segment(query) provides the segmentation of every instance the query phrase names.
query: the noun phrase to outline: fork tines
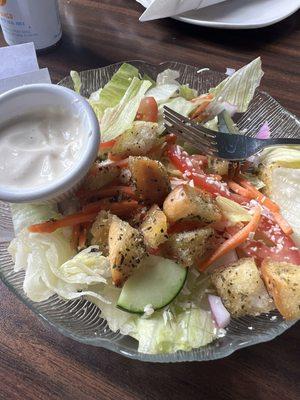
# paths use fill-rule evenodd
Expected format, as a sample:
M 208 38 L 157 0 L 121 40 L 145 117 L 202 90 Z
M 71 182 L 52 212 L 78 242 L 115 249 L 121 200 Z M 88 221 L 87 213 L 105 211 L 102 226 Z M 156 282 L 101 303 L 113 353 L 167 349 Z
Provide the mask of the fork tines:
M 216 135 L 202 125 L 194 122 L 187 118 L 179 114 L 173 110 L 165 106 L 164 106 L 163 110 L 163 114 L 165 123 L 165 128 L 169 131 L 177 135 L 191 144 L 200 151 L 213 156 L 216 152 L 214 148 L 215 141 Z

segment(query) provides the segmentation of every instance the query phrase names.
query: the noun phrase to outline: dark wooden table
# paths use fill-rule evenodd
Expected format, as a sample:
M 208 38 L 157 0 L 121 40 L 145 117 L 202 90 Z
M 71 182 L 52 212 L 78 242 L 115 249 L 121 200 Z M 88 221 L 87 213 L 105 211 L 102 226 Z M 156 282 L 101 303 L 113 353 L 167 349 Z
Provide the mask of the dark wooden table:
M 300 324 L 295 326 L 274 341 L 242 350 L 225 359 L 212 362 L 173 364 L 148 364 L 130 360 L 108 351 L 83 345 L 62 336 L 39 320 L 7 290 L 4 285 L 0 283 L 0 400 L 30 400 L 145 399 L 157 399 L 254 400 L 295 400 L 300 398 L 299 345 Z M 48 67 L 54 82 L 68 74 L 70 69 L 84 70 L 130 59 L 140 59 L 156 63 L 168 60 L 175 60 L 201 67 L 208 67 L 221 71 L 227 66 L 237 68 L 261 54 L 265 73 L 263 88 L 280 101 L 283 105 L 296 114 L 300 112 L 299 45 L 300 41 L 299 12 L 275 26 L 254 31 L 235 31 L 215 30 L 187 25 L 170 19 L 141 24 L 137 21 L 142 9 L 134 0 L 60 0 L 64 34 L 62 44 L 51 53 L 39 56 L 40 67 Z M 0 36 L 0 46 L 5 44 Z

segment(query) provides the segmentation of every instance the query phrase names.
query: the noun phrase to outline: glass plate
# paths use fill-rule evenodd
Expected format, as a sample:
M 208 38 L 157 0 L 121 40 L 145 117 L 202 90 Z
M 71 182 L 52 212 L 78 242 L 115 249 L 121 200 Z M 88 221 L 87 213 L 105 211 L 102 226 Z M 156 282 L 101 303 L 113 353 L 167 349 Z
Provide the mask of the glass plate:
M 180 351 L 173 354 L 164 354 L 152 355 L 137 352 L 137 343 L 134 339 L 111 331 L 106 322 L 101 317 L 101 311 L 93 304 L 84 299 L 65 301 L 55 295 L 46 301 L 35 303 L 29 300 L 24 293 L 22 287 L 24 274 L 22 271 L 17 273 L 13 272 L 13 263 L 7 251 L 7 247 L 14 234 L 11 218 L 9 205 L 0 202 L 0 277 L 10 290 L 39 317 L 46 321 L 64 335 L 81 342 L 92 345 L 109 349 L 130 358 L 151 362 L 165 362 L 200 361 L 211 360 L 225 357 L 241 348 L 270 340 L 282 333 L 295 323 L 295 321 L 284 321 L 277 312 L 257 317 L 246 317 L 231 320 L 226 336 L 217 340 L 206 346 L 187 352 Z M 281 107 L 279 103 L 266 93 L 258 91 L 247 112 L 238 121 L 239 128 L 255 132 L 267 119 L 271 128 L 278 133 L 273 136 L 300 137 L 300 123 L 296 117 Z M 156 66 L 140 61 L 129 61 L 138 67 L 142 74 L 146 73 L 155 79 L 157 73 L 167 68 L 175 69 L 180 72 L 180 81 L 188 84 L 202 93 L 206 92 L 221 81 L 226 75 L 217 72 L 209 71 L 197 72 L 197 68 L 187 65 L 174 62 L 168 62 Z M 119 67 L 121 63 L 102 68 L 81 72 L 82 84 L 82 95 L 88 96 L 109 81 L 112 75 Z M 66 77 L 59 84 L 73 89 L 70 77 Z

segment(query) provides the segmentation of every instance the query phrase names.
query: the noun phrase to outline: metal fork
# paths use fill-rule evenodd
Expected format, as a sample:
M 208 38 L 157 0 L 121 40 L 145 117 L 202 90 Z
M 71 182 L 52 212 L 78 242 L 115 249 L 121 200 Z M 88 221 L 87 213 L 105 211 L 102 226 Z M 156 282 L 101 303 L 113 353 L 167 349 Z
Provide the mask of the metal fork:
M 244 160 L 260 152 L 265 148 L 273 146 L 284 145 L 300 145 L 300 138 L 285 138 L 257 139 L 243 135 L 218 132 L 209 129 L 200 124 L 193 121 L 181 115 L 169 108 L 165 106 L 163 110 L 164 122 L 167 131 L 172 132 L 192 145 L 200 151 L 205 154 L 228 160 L 237 161 Z

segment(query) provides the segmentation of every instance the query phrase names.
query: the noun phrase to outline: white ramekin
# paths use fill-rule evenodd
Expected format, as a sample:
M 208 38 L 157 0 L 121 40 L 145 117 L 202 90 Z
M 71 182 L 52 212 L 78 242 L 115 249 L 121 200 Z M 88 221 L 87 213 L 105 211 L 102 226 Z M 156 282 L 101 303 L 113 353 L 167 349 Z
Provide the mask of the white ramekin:
M 64 87 L 52 84 L 33 84 L 16 88 L 0 95 L 0 126 L 11 119 L 17 117 L 21 117 L 34 112 L 44 111 L 50 108 L 61 108 L 71 116 L 79 116 L 84 128 L 83 130 L 85 137 L 83 141 L 83 146 L 80 157 L 75 165 L 56 181 L 45 183 L 45 186 L 30 190 L 5 188 L 0 181 L 0 199 L 12 203 L 49 202 L 57 202 L 62 200 L 69 196 L 79 186 L 97 155 L 98 148 L 100 141 L 100 134 L 99 123 L 96 116 L 88 102 L 84 98 L 73 91 Z

